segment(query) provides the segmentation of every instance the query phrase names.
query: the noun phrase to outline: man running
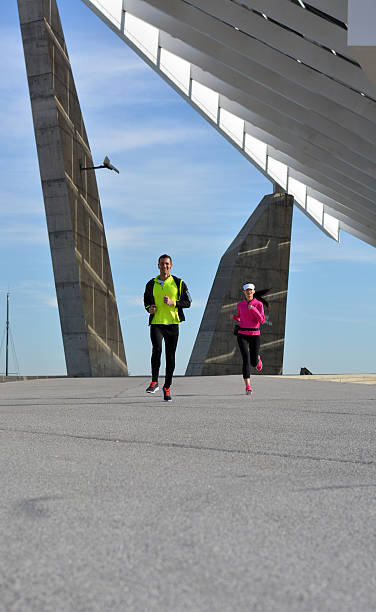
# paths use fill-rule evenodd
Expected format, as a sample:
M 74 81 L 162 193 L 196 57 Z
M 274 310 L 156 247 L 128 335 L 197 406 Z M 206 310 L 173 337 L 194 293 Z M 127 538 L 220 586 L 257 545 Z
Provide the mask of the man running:
M 152 345 L 151 367 L 152 371 L 152 380 L 145 392 L 154 393 L 159 390 L 158 379 L 162 348 L 162 339 L 164 339 L 166 364 L 165 382 L 163 387 L 164 401 L 172 400 L 170 390 L 175 364 L 175 355 L 179 333 L 179 323 L 185 320 L 183 308 L 189 308 L 191 304 L 191 299 L 186 285 L 183 280 L 171 274 L 172 262 L 170 255 L 164 254 L 158 258 L 158 266 L 160 274 L 146 284 L 144 295 L 144 305 L 149 315 L 150 334 Z

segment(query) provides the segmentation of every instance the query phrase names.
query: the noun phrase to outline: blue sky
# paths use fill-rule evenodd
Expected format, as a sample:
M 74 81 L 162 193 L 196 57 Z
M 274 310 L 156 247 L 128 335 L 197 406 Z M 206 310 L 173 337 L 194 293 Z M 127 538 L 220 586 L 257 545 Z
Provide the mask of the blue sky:
M 94 160 L 99 164 L 107 154 L 120 173 L 96 171 L 129 370 L 131 374 L 149 374 L 150 346 L 146 316 L 142 306 L 144 283 L 157 273 L 156 261 L 159 254 L 169 252 L 174 260 L 173 272 L 186 280 L 193 298 L 193 304 L 181 329 L 176 373 L 184 374 L 219 260 L 226 249 L 264 195 L 272 191 L 272 185 L 98 19 L 82 2 L 61 0 L 59 6 L 68 49 Z M 1 194 L 0 199 L 0 339 L 5 329 L 6 291 L 11 293 L 11 328 L 20 370 L 23 375 L 66 374 L 65 364 L 48 241 L 16 2 L 3 6 L 0 30 L 0 136 L 2 145 L 0 155 Z M 299 373 L 301 365 L 316 373 L 376 372 L 375 274 L 376 252 L 374 248 L 342 231 L 340 245 L 328 238 L 295 207 L 293 224 L 284 366 L 284 373 Z M 4 346 L 0 356 L 0 374 L 5 370 Z M 16 370 L 11 356 L 10 371 Z

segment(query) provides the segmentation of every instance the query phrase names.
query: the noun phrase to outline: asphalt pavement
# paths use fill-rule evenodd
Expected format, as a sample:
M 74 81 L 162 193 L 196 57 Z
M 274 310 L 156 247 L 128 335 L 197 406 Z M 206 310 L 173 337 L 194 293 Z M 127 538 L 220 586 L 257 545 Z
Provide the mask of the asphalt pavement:
M 376 385 L 343 383 L 262 376 L 254 378 L 254 394 L 245 396 L 240 376 L 175 378 L 172 402 L 164 402 L 161 394 L 144 394 L 149 379 L 140 377 L 96 379 L 50 379 L 0 383 L 0 612 L 124 612 L 371 612 L 376 610 L 376 454 L 375 449 Z

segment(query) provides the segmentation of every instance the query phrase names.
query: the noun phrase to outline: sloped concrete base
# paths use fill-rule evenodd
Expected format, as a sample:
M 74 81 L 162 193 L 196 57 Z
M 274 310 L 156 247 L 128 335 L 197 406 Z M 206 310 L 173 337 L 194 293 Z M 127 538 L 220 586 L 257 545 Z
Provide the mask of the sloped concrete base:
M 268 299 L 270 303 L 270 317 L 266 325 L 262 325 L 261 342 L 261 354 L 264 366 L 261 374 L 273 375 L 282 373 L 290 249 L 293 202 L 292 196 L 277 193 L 265 196 L 225 253 L 220 262 L 186 372 L 186 376 L 209 375 L 229 375 L 241 373 L 241 357 L 233 331 L 233 325 L 228 316 L 236 311 L 236 303 L 243 298 L 242 285 L 247 282 L 254 282 L 256 289 L 271 288 Z
M 94 169 L 83 173 L 80 168 L 94 166 L 75 86 L 57 6 L 56 0 L 18 0 L 18 4 L 40 171 L 64 348 L 68 375 L 81 377 L 102 376 L 126 376 L 128 373 L 98 192 Z

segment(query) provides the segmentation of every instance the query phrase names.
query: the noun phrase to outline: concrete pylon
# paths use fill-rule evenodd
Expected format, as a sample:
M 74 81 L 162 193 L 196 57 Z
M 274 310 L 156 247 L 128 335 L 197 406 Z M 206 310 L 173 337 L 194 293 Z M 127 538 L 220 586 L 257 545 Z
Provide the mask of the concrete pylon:
M 270 305 L 270 315 L 266 325 L 261 326 L 261 352 L 263 363 L 263 374 L 282 374 L 289 267 L 293 197 L 285 194 L 275 193 L 265 196 L 222 257 L 213 284 L 192 353 L 186 371 L 187 376 L 241 374 L 241 358 L 237 343 L 232 331 L 234 326 L 228 315 L 236 313 L 236 303 L 244 298 L 241 288 L 245 282 L 254 282 L 256 289 L 271 288 L 268 298 Z
M 94 170 L 81 171 L 81 167 L 94 166 L 74 82 L 57 6 L 55 0 L 18 0 L 18 5 L 42 186 L 67 370 L 69 376 L 126 376 L 128 373 L 97 186 Z

